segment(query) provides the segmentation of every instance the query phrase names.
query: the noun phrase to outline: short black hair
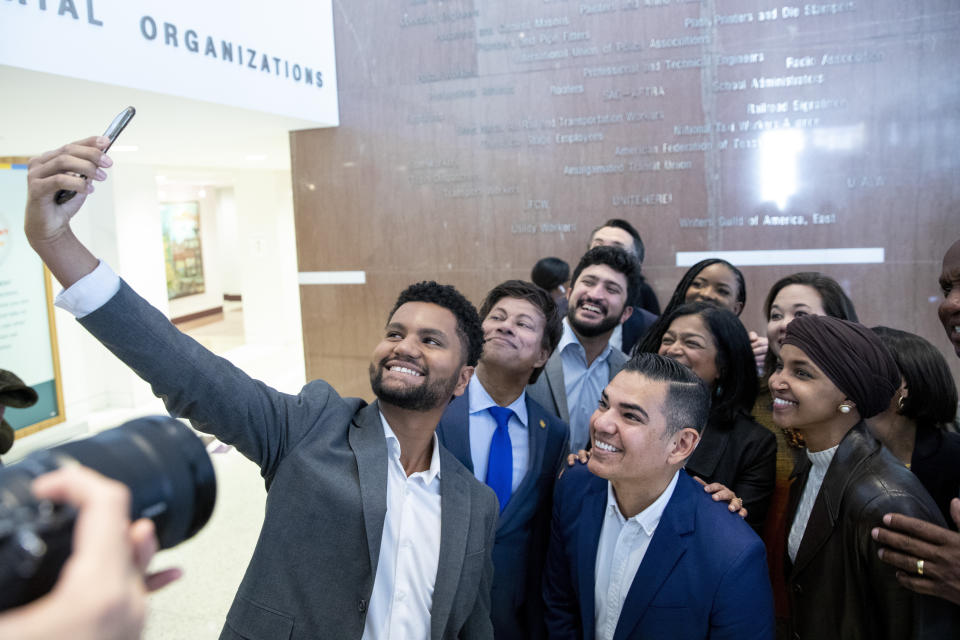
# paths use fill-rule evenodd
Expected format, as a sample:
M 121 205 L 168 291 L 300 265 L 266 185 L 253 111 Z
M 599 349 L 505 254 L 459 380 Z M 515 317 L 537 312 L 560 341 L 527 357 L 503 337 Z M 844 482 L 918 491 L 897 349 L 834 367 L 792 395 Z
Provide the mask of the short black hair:
M 546 257 L 539 260 L 532 269 L 531 275 L 531 279 L 533 283 L 549 292 L 569 279 L 570 272 L 570 268 L 567 262 L 557 257 Z
M 674 320 L 683 316 L 695 315 L 701 318 L 712 337 L 717 349 L 715 365 L 719 376 L 711 397 L 710 424 L 721 429 L 731 427 L 738 414 L 750 414 L 756 400 L 758 385 L 755 362 L 748 334 L 737 316 L 727 309 L 702 301 L 698 301 L 679 306 L 666 316 L 663 326 L 657 337 L 657 349 L 649 352 L 654 353 L 658 351 L 662 338 Z
M 645 255 L 645 248 L 641 236 L 634 226 L 626 220 L 618 218 L 612 218 L 592 230 L 590 237 L 591 243 L 594 236 L 601 229 L 607 227 L 613 227 L 625 231 L 632 237 L 634 246 L 633 253 L 636 260 L 642 265 Z
M 917 425 L 942 428 L 956 420 L 958 393 L 949 366 L 941 352 L 924 338 L 911 333 L 882 326 L 872 328 L 892 354 L 909 391 L 900 410 L 901 414 L 915 421 Z
M 769 323 L 772 305 L 781 290 L 790 285 L 803 285 L 813 288 L 820 296 L 825 315 L 854 322 L 859 322 L 853 303 L 841 286 L 836 280 L 819 272 L 799 272 L 780 279 L 772 286 L 764 303 L 764 316 Z M 765 378 L 769 378 L 775 367 L 777 358 L 769 348 L 764 361 L 763 374 Z
M 737 280 L 738 286 L 737 301 L 741 303 L 741 311 L 745 307 L 746 297 L 746 286 L 744 276 L 739 269 L 727 261 L 719 258 L 710 258 L 701 261 L 690 267 L 681 279 L 674 291 L 663 312 L 660 316 L 644 335 L 635 348 L 635 352 L 649 352 L 654 353 L 659 349 L 660 338 L 666 330 L 668 323 L 666 319 L 676 308 L 686 303 L 686 295 L 694 279 L 706 268 L 715 264 L 722 264 L 731 270 Z
M 510 298 L 526 300 L 541 311 L 545 319 L 544 329 L 541 343 L 541 347 L 551 355 L 562 337 L 562 322 L 556 304 L 551 296 L 542 288 L 532 283 L 520 280 L 508 280 L 494 287 L 487 295 L 480 308 L 480 314 L 481 320 L 487 317 L 496 303 L 505 298 Z M 542 365 L 533 371 L 528 382 L 532 384 L 536 382 L 543 368 Z
M 639 296 L 641 284 L 640 263 L 628 252 L 617 247 L 607 246 L 598 246 L 587 251 L 580 260 L 575 269 L 571 281 L 571 289 L 574 287 L 582 271 L 588 267 L 599 264 L 606 265 L 625 276 L 627 283 L 627 305 L 634 307 Z
M 654 382 L 667 382 L 669 386 L 663 409 L 666 420 L 665 436 L 671 436 L 684 428 L 692 428 L 701 433 L 706 425 L 710 408 L 710 398 L 708 388 L 693 371 L 671 359 L 653 353 L 643 353 L 633 356 L 624 366 L 622 372 L 636 372 Z
M 411 302 L 422 302 L 435 304 L 451 311 L 457 320 L 456 330 L 461 342 L 464 361 L 467 366 L 476 366 L 482 353 L 483 343 L 483 335 L 480 318 L 473 304 L 451 285 L 443 285 L 433 281 L 424 281 L 410 285 L 402 291 L 388 317 L 388 321 L 401 305 Z

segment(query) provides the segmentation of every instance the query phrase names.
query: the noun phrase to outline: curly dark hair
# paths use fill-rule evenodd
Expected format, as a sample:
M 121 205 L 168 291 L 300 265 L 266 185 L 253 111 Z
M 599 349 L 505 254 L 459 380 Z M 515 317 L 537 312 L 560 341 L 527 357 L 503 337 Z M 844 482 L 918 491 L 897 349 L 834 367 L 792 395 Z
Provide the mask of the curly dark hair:
M 575 268 L 571 281 L 571 289 L 574 287 L 583 270 L 591 266 L 599 264 L 606 265 L 625 276 L 627 283 L 627 305 L 634 306 L 639 297 L 641 284 L 640 264 L 632 254 L 623 249 L 610 246 L 598 246 L 591 249 L 584 254 Z
M 739 269 L 727 261 L 719 258 L 709 258 L 701 261 L 691 266 L 681 279 L 674 291 L 663 312 L 660 316 L 641 338 L 634 349 L 634 353 L 646 352 L 655 354 L 659 348 L 660 339 L 667 329 L 669 322 L 667 318 L 673 313 L 676 308 L 685 304 L 687 292 L 696 277 L 706 268 L 715 264 L 722 264 L 731 270 L 738 283 L 737 300 L 741 305 L 741 312 L 745 305 L 746 299 L 746 288 L 744 276 Z
M 562 321 L 555 303 L 551 296 L 542 288 L 530 282 L 519 280 L 508 280 L 494 287 L 487 295 L 480 309 L 480 318 L 485 319 L 496 303 L 505 298 L 511 298 L 525 300 L 540 310 L 546 320 L 540 347 L 552 354 L 560 340 L 562 335 Z M 529 384 L 535 383 L 544 367 L 539 367 L 533 371 L 529 380 Z
M 388 316 L 388 321 L 401 305 L 411 302 L 423 302 L 435 304 L 451 311 L 457 319 L 457 333 L 461 343 L 465 365 L 476 366 L 482 352 L 483 344 L 483 336 L 480 317 L 472 303 L 451 285 L 443 285 L 433 281 L 423 281 L 411 285 L 401 292 Z

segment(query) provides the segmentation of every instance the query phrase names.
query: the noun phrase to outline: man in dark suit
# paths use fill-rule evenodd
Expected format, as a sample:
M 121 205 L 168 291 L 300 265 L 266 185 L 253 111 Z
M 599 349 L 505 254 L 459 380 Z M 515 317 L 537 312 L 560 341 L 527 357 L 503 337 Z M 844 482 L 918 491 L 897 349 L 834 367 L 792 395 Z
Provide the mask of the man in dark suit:
M 582 257 L 575 270 L 568 296 L 569 306 L 559 344 L 547 362 L 544 375 L 528 387 L 528 395 L 570 426 L 569 449 L 573 453 L 588 445 L 588 423 L 604 386 L 613 378 L 627 360 L 626 356 L 609 341 L 614 329 L 629 317 L 634 309 L 629 304 L 636 294 L 640 267 L 630 254 L 619 248 L 601 246 L 590 250 Z
M 550 639 L 621 640 L 646 638 L 699 639 L 765 639 L 774 637 L 773 605 L 763 543 L 738 515 L 730 513 L 725 504 L 713 501 L 691 477 L 679 471 L 697 444 L 709 412 L 709 393 L 700 379 L 684 366 L 656 354 L 643 354 L 631 360 L 606 388 L 591 421 L 592 454 L 586 467 L 578 465 L 564 473 L 556 483 L 551 539 L 543 587 Z
M 634 306 L 633 313 L 613 334 L 611 341 L 626 354 L 630 354 L 637 341 L 656 320 L 662 311 L 655 293 L 641 273 L 637 297 L 631 302 Z M 631 253 L 642 267 L 645 255 L 645 248 L 641 236 L 635 227 L 624 219 L 615 218 L 608 220 L 593 230 L 587 249 L 599 246 L 615 246 Z
M 265 519 L 259 540 L 221 634 L 221 639 L 260 638 L 383 638 L 389 633 L 402 638 L 493 638 L 489 612 L 493 544 L 497 515 L 496 497 L 437 442 L 435 428 L 450 399 L 464 393 L 482 349 L 481 323 L 472 305 L 452 287 L 427 282 L 409 286 L 398 299 L 370 362 L 370 380 L 377 401 L 369 405 L 359 399 L 344 399 L 324 381 L 311 381 L 295 396 L 270 389 L 181 333 L 79 242 L 68 225 L 92 189 L 84 176 L 103 181 L 112 162 L 101 152 L 106 138 L 89 138 L 33 159 L 28 170 L 27 239 L 65 289 L 56 302 L 79 316 L 81 324 L 145 380 L 164 401 L 171 415 L 189 417 L 196 428 L 216 435 L 259 465 L 268 490 Z M 76 197 L 58 205 L 54 195 L 61 189 L 77 191 Z
M 493 488 L 502 502 L 493 551 L 494 574 L 491 609 L 496 640 L 531 640 L 545 636 L 541 580 L 548 538 L 553 484 L 566 450 L 567 426 L 524 393 L 527 384 L 536 380 L 560 338 L 562 327 L 552 296 L 534 284 L 513 279 L 491 289 L 479 311 L 483 319 L 484 349 L 466 393 L 453 399 L 436 430 L 441 443 L 481 480 Z M 498 413 L 505 424 L 505 431 L 498 433 Z M 509 464 L 500 464 L 505 454 Z M 499 437 L 507 438 L 501 447 Z

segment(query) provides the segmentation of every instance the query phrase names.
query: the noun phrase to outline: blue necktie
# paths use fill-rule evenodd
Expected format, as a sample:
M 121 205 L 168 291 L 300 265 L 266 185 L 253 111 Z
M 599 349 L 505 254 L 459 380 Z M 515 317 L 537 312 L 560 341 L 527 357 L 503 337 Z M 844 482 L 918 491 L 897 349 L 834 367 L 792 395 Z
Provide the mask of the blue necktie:
M 497 427 L 491 440 L 486 477 L 485 483 L 496 493 L 499 503 L 502 512 L 511 495 L 513 469 L 512 446 L 508 430 L 508 423 L 514 412 L 510 409 L 492 405 L 488 410 L 497 422 Z

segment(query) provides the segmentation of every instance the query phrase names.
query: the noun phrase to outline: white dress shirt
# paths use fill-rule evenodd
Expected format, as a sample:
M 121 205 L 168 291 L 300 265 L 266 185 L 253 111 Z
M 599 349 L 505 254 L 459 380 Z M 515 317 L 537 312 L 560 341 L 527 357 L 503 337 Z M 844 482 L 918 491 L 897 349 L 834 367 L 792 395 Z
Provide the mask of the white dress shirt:
M 489 459 L 489 452 L 492 438 L 497 426 L 496 420 L 488 410 L 490 407 L 497 406 L 476 375 L 472 375 L 468 387 L 469 413 L 469 430 L 471 457 L 475 477 L 481 482 L 485 482 Z M 516 400 L 507 407 L 513 411 L 508 424 L 508 432 L 510 437 L 513 460 L 511 494 L 516 491 L 526 474 L 529 466 L 529 445 L 528 416 L 524 391 Z
M 613 486 L 608 481 L 608 502 L 599 540 L 595 571 L 595 624 L 597 640 L 612 640 L 625 600 L 665 509 L 675 489 L 679 475 L 679 470 L 658 498 L 645 509 L 628 520 L 624 518 L 617 503 Z
M 362 640 L 410 640 L 429 639 L 432 598 L 439 561 L 441 530 L 441 508 L 439 444 L 435 433 L 433 437 L 433 452 L 429 469 L 407 476 L 400 461 L 400 443 L 381 412 L 381 418 L 388 451 L 387 513 L 385 517 L 377 568 Z
M 807 456 L 812 464 L 788 537 L 788 551 L 791 562 L 795 562 L 796 556 L 804 534 L 812 509 L 829 466 L 839 446 L 840 445 L 818 452 L 807 451 Z
M 95 269 L 68 288 L 62 291 L 56 296 L 55 304 L 78 318 L 82 318 L 96 310 L 111 299 L 120 289 L 120 278 L 105 262 L 101 261 Z
M 564 318 L 562 336 L 557 348 L 561 358 L 569 417 L 570 435 L 570 451 L 574 453 L 585 448 L 589 441 L 589 420 L 597 407 L 603 390 L 609 382 L 609 371 L 607 361 L 613 347 L 609 342 L 599 356 L 588 366 L 586 360 L 585 350 L 569 325 L 568 319 Z
M 381 412 L 381 419 L 388 452 L 387 505 L 376 572 L 362 640 L 410 640 L 430 639 L 432 597 L 438 568 L 441 531 L 441 509 L 439 444 L 435 433 L 433 437 L 433 451 L 429 469 L 407 476 L 400 461 L 401 445 Z M 102 260 L 96 269 L 57 296 L 56 305 L 81 318 L 96 310 L 116 294 L 120 286 L 119 276 Z

